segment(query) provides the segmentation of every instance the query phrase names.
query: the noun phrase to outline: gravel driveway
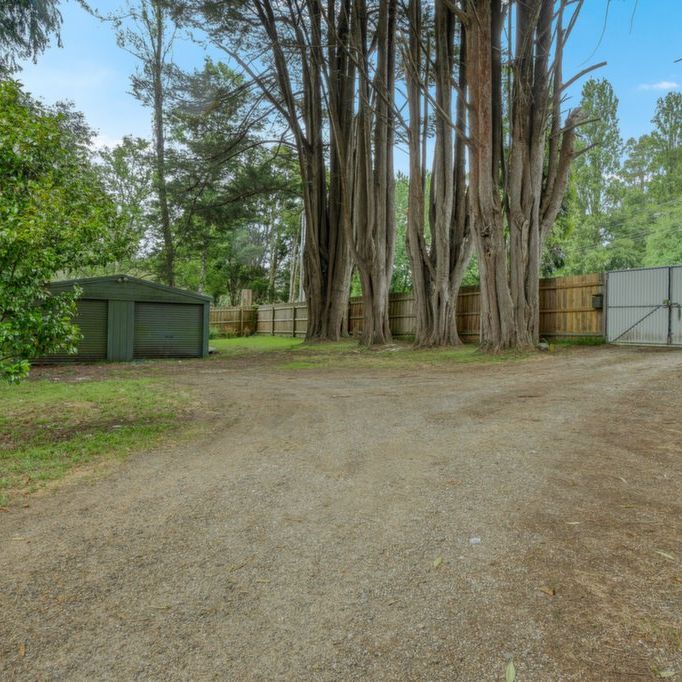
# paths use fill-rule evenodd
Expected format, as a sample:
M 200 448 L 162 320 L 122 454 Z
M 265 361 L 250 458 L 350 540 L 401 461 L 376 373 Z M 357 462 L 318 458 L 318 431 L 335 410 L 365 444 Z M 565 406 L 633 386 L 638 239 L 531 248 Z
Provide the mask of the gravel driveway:
M 579 350 L 503 364 L 465 365 L 446 371 L 289 371 L 200 363 L 174 380 L 201 390 L 218 414 L 192 443 L 173 444 L 133 457 L 105 477 L 35 498 L 30 507 L 0 515 L 0 680 L 503 680 L 506 663 L 513 659 L 520 681 L 648 679 L 671 671 L 682 677 L 682 353 L 603 348 Z

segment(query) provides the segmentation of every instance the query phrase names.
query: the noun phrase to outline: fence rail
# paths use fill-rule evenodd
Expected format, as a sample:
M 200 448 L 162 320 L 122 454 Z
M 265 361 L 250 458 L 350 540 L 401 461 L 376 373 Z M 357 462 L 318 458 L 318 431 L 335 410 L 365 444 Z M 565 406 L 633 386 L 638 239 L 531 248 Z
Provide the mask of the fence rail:
M 231 336 L 247 336 L 256 333 L 256 329 L 258 316 L 258 309 L 254 306 L 246 307 L 212 307 L 209 318 L 210 328 L 220 335 Z
M 540 280 L 540 335 L 547 338 L 568 337 L 592 337 L 603 336 L 603 310 L 593 306 L 593 295 L 603 295 L 603 276 L 599 273 L 561 278 L 544 279 Z M 257 334 L 296 337 L 305 337 L 307 326 L 307 307 L 304 302 L 273 304 L 244 308 L 236 307 L 211 309 L 211 325 L 218 333 L 237 335 Z M 480 292 L 477 286 L 461 288 L 457 306 L 457 328 L 464 341 L 475 341 L 479 338 L 480 318 Z M 392 334 L 397 337 L 414 335 L 416 322 L 414 300 L 411 294 L 393 294 L 389 302 L 389 320 Z M 357 335 L 362 331 L 363 313 L 363 301 L 361 297 L 352 297 L 349 303 L 348 323 L 350 334 Z

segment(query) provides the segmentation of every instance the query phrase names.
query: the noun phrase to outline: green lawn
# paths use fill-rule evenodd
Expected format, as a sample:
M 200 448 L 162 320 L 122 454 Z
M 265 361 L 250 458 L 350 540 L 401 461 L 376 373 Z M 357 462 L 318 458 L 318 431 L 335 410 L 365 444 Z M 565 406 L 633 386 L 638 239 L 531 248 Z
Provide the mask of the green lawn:
M 289 351 L 303 344 L 303 339 L 288 337 L 264 336 L 249 336 L 251 337 L 227 338 L 218 338 L 209 340 L 209 346 L 217 351 L 221 357 L 246 355 L 264 353 L 278 351 Z
M 391 368 L 415 368 L 435 366 L 447 367 L 454 364 L 501 362 L 528 356 L 516 353 L 489 355 L 479 353 L 477 346 L 470 344 L 454 348 L 432 349 L 415 349 L 408 341 L 399 341 L 387 346 L 372 348 L 363 347 L 355 340 L 350 339 L 338 342 L 320 343 L 306 343 L 301 339 L 295 339 L 288 337 L 253 336 L 249 337 L 212 340 L 210 345 L 216 349 L 218 358 L 255 358 L 267 356 L 274 367 L 283 369 L 346 368 L 372 369 Z
M 30 380 L 18 385 L 0 385 L 0 503 L 3 507 L 13 497 L 24 492 L 32 492 L 49 481 L 60 478 L 76 467 L 102 458 L 123 457 L 132 451 L 150 445 L 163 433 L 177 427 L 182 397 L 161 382 L 142 378 L 122 379 L 92 379 L 76 381 Z

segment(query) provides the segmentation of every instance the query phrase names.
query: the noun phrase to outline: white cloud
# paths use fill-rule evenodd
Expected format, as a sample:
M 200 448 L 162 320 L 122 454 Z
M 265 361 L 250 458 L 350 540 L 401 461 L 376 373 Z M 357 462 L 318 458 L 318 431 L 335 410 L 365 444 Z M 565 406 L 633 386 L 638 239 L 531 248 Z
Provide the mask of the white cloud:
M 666 91 L 678 89 L 682 86 L 678 83 L 674 81 L 664 81 L 648 84 L 643 84 L 639 85 L 639 90 L 656 91 Z
M 105 133 L 100 133 L 95 136 L 93 140 L 93 147 L 99 151 L 105 148 L 112 148 L 117 146 L 121 144 L 123 138 L 111 136 Z

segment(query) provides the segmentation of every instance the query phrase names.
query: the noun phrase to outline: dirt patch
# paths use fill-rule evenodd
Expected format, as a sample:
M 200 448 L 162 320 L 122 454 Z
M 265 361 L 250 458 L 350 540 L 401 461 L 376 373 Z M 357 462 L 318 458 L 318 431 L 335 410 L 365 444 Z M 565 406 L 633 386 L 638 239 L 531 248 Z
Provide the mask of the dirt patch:
M 103 480 L 83 484 L 0 517 L 0 677 L 11 679 L 498 680 L 512 658 L 520 680 L 619 680 L 682 672 L 682 497 L 679 416 L 682 412 L 682 353 L 589 348 L 504 364 L 422 369 L 272 371 L 270 364 L 193 363 L 171 367 L 178 390 L 198 390 L 214 411 L 211 427 L 189 445 L 169 446 L 132 458 Z

